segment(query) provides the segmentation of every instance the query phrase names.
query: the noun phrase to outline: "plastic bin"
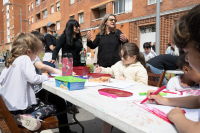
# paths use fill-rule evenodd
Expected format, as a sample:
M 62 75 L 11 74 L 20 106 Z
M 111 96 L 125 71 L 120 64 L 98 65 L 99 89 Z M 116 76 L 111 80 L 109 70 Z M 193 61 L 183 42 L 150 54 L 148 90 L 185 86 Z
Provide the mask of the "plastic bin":
M 87 75 L 89 72 L 90 67 L 84 66 L 76 66 L 74 67 L 73 68 L 73 72 L 77 73 L 76 74 L 76 75 L 83 76 Z
M 104 83 L 102 82 L 106 83 L 109 83 L 110 81 L 111 75 L 109 74 L 93 73 L 88 73 L 88 80 L 89 82 L 93 82 Z
M 57 76 L 59 77 L 55 77 L 56 87 L 58 87 L 72 91 L 73 90 L 80 90 L 84 88 L 84 85 L 86 81 L 85 79 L 78 78 L 70 76 Z

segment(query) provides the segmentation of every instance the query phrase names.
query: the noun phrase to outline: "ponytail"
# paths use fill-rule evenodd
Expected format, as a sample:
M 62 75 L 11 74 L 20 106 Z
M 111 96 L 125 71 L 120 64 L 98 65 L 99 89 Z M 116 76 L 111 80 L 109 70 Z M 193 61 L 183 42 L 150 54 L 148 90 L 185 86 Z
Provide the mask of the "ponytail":
M 137 56 L 136 59 L 143 65 L 145 69 L 147 68 L 145 58 L 143 54 L 143 53 L 140 52 Z
M 124 58 L 125 59 L 127 59 L 127 56 L 134 57 L 132 56 L 136 55 L 136 60 L 140 62 L 144 67 L 146 70 L 147 66 L 146 68 L 146 63 L 143 53 L 139 52 L 139 50 L 138 46 L 134 43 L 127 43 L 123 45 L 122 44 L 120 51 L 119 50 L 119 55 Z M 121 54 L 121 49 L 124 53 L 123 54 L 123 57 Z

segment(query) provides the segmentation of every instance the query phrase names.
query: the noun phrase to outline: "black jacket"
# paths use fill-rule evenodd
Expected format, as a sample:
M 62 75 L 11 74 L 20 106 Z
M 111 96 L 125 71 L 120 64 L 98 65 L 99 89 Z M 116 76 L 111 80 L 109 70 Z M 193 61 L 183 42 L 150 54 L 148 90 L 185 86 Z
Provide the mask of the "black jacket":
M 121 60 L 120 56 L 119 55 L 119 49 L 121 45 L 121 44 L 125 44 L 120 41 L 120 34 L 122 33 L 121 31 L 117 29 L 115 32 L 110 32 L 109 34 L 105 35 L 100 35 L 99 32 L 96 36 L 95 40 L 93 42 L 91 41 L 87 43 L 87 46 L 91 48 L 92 49 L 96 49 L 94 48 L 99 47 L 98 49 L 98 53 L 97 60 L 98 58 L 97 64 L 99 64 L 99 66 L 108 67 L 112 66 L 113 65 L 117 62 Z M 127 41 L 128 43 L 128 40 Z

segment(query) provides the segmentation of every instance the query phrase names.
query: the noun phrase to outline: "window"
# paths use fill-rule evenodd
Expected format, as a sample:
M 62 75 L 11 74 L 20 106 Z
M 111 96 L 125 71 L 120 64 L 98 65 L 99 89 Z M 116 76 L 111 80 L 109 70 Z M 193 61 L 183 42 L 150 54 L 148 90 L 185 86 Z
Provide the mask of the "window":
M 42 0 L 42 2 L 45 2 L 47 0 Z
M 74 19 L 76 17 L 73 15 L 69 17 L 71 18 L 69 19 Z
M 33 1 L 31 4 L 33 10 Z
M 36 7 L 40 5 L 40 0 L 36 0 Z
M 30 12 L 30 5 L 28 5 L 28 9 Z
M 32 23 L 34 23 L 34 19 L 32 15 Z
M 29 19 L 29 24 L 31 24 L 30 19 L 29 17 L 28 21 Z
M 75 3 L 74 0 L 70 0 L 70 4 L 74 4 Z
M 79 24 L 85 23 L 84 22 L 84 13 L 82 12 L 83 13 L 79 13 Z
M 56 3 L 57 7 L 57 11 L 60 11 L 60 2 L 58 2 Z
M 54 5 L 52 5 L 51 8 L 51 14 L 55 13 L 54 12 Z
M 132 0 L 120 0 L 115 2 L 114 3 L 114 12 L 115 14 L 129 11 L 132 11 Z
M 100 18 L 104 17 L 106 13 L 106 8 L 99 10 L 100 14 Z
M 46 18 L 47 16 L 47 9 L 43 11 L 43 18 Z
M 77 2 L 81 1 L 82 0 L 77 0 Z
M 60 30 L 60 21 L 58 21 L 56 22 L 57 28 L 57 30 Z
M 40 13 L 36 14 L 36 21 L 39 21 L 40 19 Z
M 151 5 L 156 3 L 156 0 L 148 0 L 148 5 Z M 162 2 L 162 0 L 159 1 Z

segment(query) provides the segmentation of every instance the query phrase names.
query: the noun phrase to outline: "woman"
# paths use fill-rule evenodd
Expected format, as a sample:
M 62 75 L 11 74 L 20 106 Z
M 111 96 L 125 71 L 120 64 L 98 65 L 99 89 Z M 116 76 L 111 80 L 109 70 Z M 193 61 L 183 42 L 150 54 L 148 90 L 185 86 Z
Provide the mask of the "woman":
M 58 42 L 53 52 L 52 61 L 50 62 L 55 63 L 56 58 L 60 49 L 62 48 L 62 56 L 66 53 L 72 53 L 73 57 L 73 66 L 83 66 L 86 64 L 80 62 L 80 55 L 82 52 L 83 45 L 82 44 L 80 33 L 80 26 L 78 22 L 76 20 L 72 19 L 67 22 L 66 27 L 63 33 L 60 37 Z
M 43 58 L 43 63 L 50 66 L 56 68 L 54 67 L 59 68 L 58 63 L 59 62 L 55 63 L 57 65 L 55 65 L 52 63 L 47 61 L 51 60 L 52 56 L 52 53 L 56 45 L 56 38 L 54 37 L 55 27 L 55 23 L 51 22 L 48 22 L 46 26 L 47 28 L 47 34 L 45 35 L 46 39 L 45 54 Z
M 119 47 L 120 45 L 125 43 L 128 42 L 128 41 L 125 34 L 120 31 L 121 30 L 116 29 L 116 20 L 117 22 L 115 15 L 111 14 L 106 14 L 103 19 L 100 25 L 99 30 L 100 31 L 96 36 L 95 40 L 92 43 L 91 38 L 91 32 L 88 32 L 86 36 L 87 38 L 87 45 L 92 49 L 94 49 L 99 46 L 98 51 L 98 59 L 97 64 L 98 64 L 103 67 L 110 67 L 116 63 L 117 62 L 121 60 L 121 59 L 118 53 L 119 51 Z

